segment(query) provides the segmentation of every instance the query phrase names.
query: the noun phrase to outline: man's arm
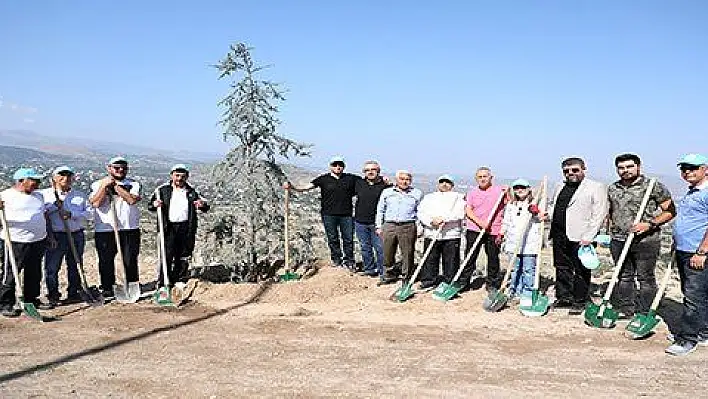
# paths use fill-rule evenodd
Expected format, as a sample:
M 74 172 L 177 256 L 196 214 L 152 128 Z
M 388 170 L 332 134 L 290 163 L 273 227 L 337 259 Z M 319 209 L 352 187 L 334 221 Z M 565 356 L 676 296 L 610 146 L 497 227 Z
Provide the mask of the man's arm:
M 656 229 L 672 220 L 676 215 L 676 209 L 675 204 L 671 198 L 671 194 L 664 184 L 657 182 L 652 193 L 652 197 L 659 203 L 658 206 L 662 211 L 660 214 L 646 222 L 642 222 L 632 226 L 632 231 L 640 234 L 653 229 Z
M 311 182 L 303 186 L 297 187 L 288 181 L 283 184 L 283 188 L 287 190 L 292 190 L 298 192 L 303 192 L 311 190 L 317 187 Z
M 488 226 L 486 222 L 486 221 L 483 220 L 477 217 L 474 213 L 474 209 L 471 205 L 467 204 L 465 210 L 467 218 L 469 219 L 479 227 L 483 230 L 486 230 Z
M 100 180 L 96 183 L 94 183 L 96 186 L 89 198 L 90 205 L 97 209 L 107 198 L 109 194 L 108 191 L 111 187 L 115 185 L 115 181 L 111 176 L 106 176 Z
M 592 194 L 592 203 L 591 216 L 588 230 L 584 232 L 581 238 L 581 245 L 589 245 L 593 240 L 605 220 L 607 213 L 608 215 L 609 204 L 607 190 L 603 184 L 597 182 L 597 187 L 593 188 Z
M 127 204 L 132 205 L 136 204 L 141 198 L 139 193 L 135 193 L 134 187 L 130 191 L 123 186 L 117 184 L 113 187 L 115 187 L 116 194 L 124 200 Z M 137 190 L 139 191 L 139 187 Z M 136 184 L 138 183 L 133 183 Z

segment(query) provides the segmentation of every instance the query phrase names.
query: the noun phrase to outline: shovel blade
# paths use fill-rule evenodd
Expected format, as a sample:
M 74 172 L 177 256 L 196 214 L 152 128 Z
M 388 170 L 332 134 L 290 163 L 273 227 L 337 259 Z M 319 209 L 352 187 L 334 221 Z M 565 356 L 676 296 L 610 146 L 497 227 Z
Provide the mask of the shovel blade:
M 105 304 L 105 300 L 97 287 L 93 286 L 87 287 L 84 291 L 83 289 L 78 292 L 82 300 L 91 306 L 96 307 L 101 306 Z
M 491 312 L 497 312 L 501 310 L 506 304 L 509 298 L 501 291 L 497 291 L 489 295 L 485 299 L 483 303 L 483 307 L 486 311 Z
M 399 289 L 396 290 L 392 296 L 395 301 L 402 302 L 406 301 L 414 295 L 412 286 L 414 285 L 411 283 L 404 282 Z
M 448 288 L 449 286 L 449 284 L 445 282 L 441 282 L 433 291 L 432 294 L 435 298 L 436 297 L 443 295 Z
M 453 298 L 459 293 L 462 288 L 460 285 L 453 283 L 447 284 L 446 289 L 441 293 L 436 290 L 432 294 L 434 299 L 446 302 Z
M 130 282 L 127 287 L 120 285 L 113 285 L 115 297 L 118 302 L 125 303 L 133 303 L 137 302 L 140 297 L 141 293 L 140 286 L 138 282 Z
M 26 316 L 34 320 L 42 322 L 44 321 L 43 317 L 40 314 L 33 303 L 27 302 L 20 302 L 19 304 L 22 310 L 22 313 Z
M 613 309 L 608 301 L 603 301 L 600 305 L 590 302 L 587 303 L 584 314 L 585 323 L 590 326 L 598 328 L 613 328 L 616 324 L 618 317 L 618 312 Z
M 655 311 L 651 310 L 646 314 L 636 314 L 626 327 L 628 337 L 632 339 L 640 339 L 646 337 L 651 334 L 660 321 Z
M 545 315 L 548 311 L 550 303 L 549 297 L 541 294 L 538 290 L 534 290 L 530 298 L 530 303 L 526 303 L 524 299 L 522 299 L 519 308 L 520 312 L 524 315 L 530 317 L 537 317 Z
M 286 282 L 299 280 L 301 277 L 299 274 L 291 272 L 292 271 L 288 271 L 283 274 L 279 275 L 279 281 Z
M 170 288 L 166 286 L 163 286 L 156 290 L 154 294 L 154 302 L 160 306 L 169 306 L 174 307 L 175 305 L 172 299 Z

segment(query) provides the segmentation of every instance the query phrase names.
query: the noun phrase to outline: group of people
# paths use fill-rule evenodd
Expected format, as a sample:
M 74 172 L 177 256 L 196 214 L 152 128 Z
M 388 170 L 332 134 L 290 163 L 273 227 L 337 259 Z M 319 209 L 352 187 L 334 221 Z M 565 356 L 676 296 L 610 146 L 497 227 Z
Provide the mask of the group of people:
M 8 252 L 8 239 L 12 246 L 18 270 L 23 270 L 23 301 L 33 303 L 38 309 L 50 309 L 56 306 L 81 301 L 82 285 L 77 265 L 82 261 L 85 243 L 85 230 L 90 219 L 94 222 L 96 249 L 101 293 L 107 300 L 114 296 L 113 288 L 116 283 L 115 258 L 118 252 L 115 230 L 118 234 L 125 272 L 124 278 L 129 282 L 139 282 L 138 259 L 141 241 L 140 222 L 141 184 L 128 176 L 129 164 L 124 157 L 114 157 L 108 161 L 105 176 L 91 184 L 91 191 L 88 195 L 73 186 L 75 173 L 70 166 L 60 166 L 53 169 L 49 188 L 39 189 L 44 177 L 33 168 L 20 168 L 13 175 L 14 185 L 0 193 L 0 206 L 7 222 L 0 235 L 4 253 L 3 280 L 0 286 L 0 314 L 7 317 L 17 317 L 20 313 L 16 307 L 15 280 Z M 162 212 L 164 222 L 165 256 L 168 266 L 168 281 L 171 285 L 188 280 L 188 261 L 194 249 L 198 211 L 207 212 L 210 206 L 188 182 L 189 168 L 186 164 L 176 164 L 171 169 L 169 182 L 157 188 L 148 202 L 148 210 Z M 59 286 L 59 271 L 66 259 L 68 285 L 66 295 L 62 301 Z M 39 300 L 43 273 L 47 292 L 47 303 Z M 161 268 L 157 283 L 160 287 L 164 281 Z M 71 249 L 72 243 L 76 251 L 76 257 Z
M 454 191 L 455 179 L 446 173 L 437 179 L 437 191 L 425 195 L 413 185 L 411 171 L 397 170 L 393 183 L 381 176 L 378 161 L 365 161 L 362 176 L 345 173 L 345 161 L 340 155 L 330 159 L 329 173 L 320 175 L 306 185 L 298 187 L 286 182 L 283 188 L 301 191 L 319 188 L 321 195 L 321 215 L 333 265 L 379 279 L 379 285 L 395 283 L 400 279 L 409 284 L 414 270 L 415 241 L 422 235 L 425 249 L 431 248 L 417 279 L 421 290 L 429 289 L 441 282 L 461 284 L 461 291 L 469 289 L 474 281 L 483 278 L 486 289 L 491 295 L 501 288 L 500 256 L 516 257 L 509 293 L 521 297 L 531 295 L 539 252 L 545 237 L 540 222 L 550 222 L 549 239 L 551 243 L 555 270 L 555 309 L 567 309 L 572 314 L 581 314 L 590 300 L 591 270 L 583 265 L 579 255 L 580 248 L 593 245 L 603 226 L 608 226 L 611 256 L 617 262 L 630 234 L 634 233 L 619 275 L 619 281 L 610 301 L 627 320 L 637 313 L 647 313 L 657 292 L 655 271 L 661 248 L 661 226 L 673 221 L 673 256 L 678 267 L 684 299 L 680 326 L 669 338 L 673 341 L 665 352 L 674 355 L 687 355 L 699 345 L 708 345 L 708 216 L 708 158 L 699 154 L 689 154 L 680 159 L 677 166 L 689 189 L 676 203 L 664 183 L 654 182 L 638 224 L 634 222 L 651 181 L 642 172 L 641 158 L 635 154 L 621 154 L 614 159 L 618 180 L 608 186 L 586 177 L 586 161 L 577 157 L 563 159 L 561 169 L 564 179 L 548 197 L 551 204 L 545 209 L 539 208 L 529 181 L 522 178 L 516 180 L 508 187 L 495 184 L 491 168 L 479 167 L 475 174 L 476 185 L 464 193 Z M 360 244 L 363 266 L 359 271 L 354 260 L 354 230 Z M 483 247 L 486 254 L 486 276 L 477 266 L 477 257 Z M 463 233 L 470 262 L 461 266 L 460 257 Z M 459 279 L 453 281 L 459 267 L 463 267 Z M 400 250 L 400 262 L 395 261 Z

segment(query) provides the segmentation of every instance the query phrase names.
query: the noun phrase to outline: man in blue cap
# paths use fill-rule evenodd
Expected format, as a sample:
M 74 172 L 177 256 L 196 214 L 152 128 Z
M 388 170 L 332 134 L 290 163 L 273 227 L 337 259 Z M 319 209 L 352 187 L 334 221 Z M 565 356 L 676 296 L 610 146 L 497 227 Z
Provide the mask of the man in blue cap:
M 157 188 L 148 205 L 148 210 L 154 212 L 159 209 L 162 215 L 165 238 L 165 255 L 168 271 L 168 279 L 171 286 L 181 283 L 186 283 L 189 278 L 188 267 L 188 260 L 191 256 L 195 245 L 197 226 L 197 211 L 207 212 L 210 206 L 187 181 L 189 176 L 189 167 L 184 164 L 176 164 L 171 168 L 170 177 L 170 182 Z M 160 288 L 164 283 L 164 279 L 160 268 L 157 284 Z M 158 190 L 160 199 L 157 198 Z
M 140 246 L 140 211 L 137 204 L 141 199 L 140 192 L 141 187 L 138 182 L 127 177 L 128 167 L 128 161 L 122 157 L 113 157 L 107 164 L 107 175 L 101 179 L 92 183 L 89 200 L 95 211 L 95 244 L 98 257 L 102 294 L 106 298 L 114 297 L 113 286 L 115 282 L 115 257 L 117 253 L 117 248 L 113 228 L 118 230 L 127 280 L 128 283 L 139 281 L 138 259 Z M 113 218 L 111 212 L 111 202 L 115 203 L 117 222 L 117 226 L 113 226 Z
M 670 355 L 683 356 L 695 351 L 698 345 L 704 346 L 708 345 L 708 184 L 708 158 L 700 154 L 689 154 L 679 159 L 678 166 L 682 177 L 689 185 L 688 191 L 677 203 L 677 214 L 673 227 L 673 234 L 675 250 L 675 260 L 679 271 L 684 298 L 680 325 L 675 334 L 675 340 L 665 351 Z
M 343 266 L 355 272 L 353 234 L 354 236 L 353 209 L 353 198 L 355 194 L 356 181 L 362 178 L 352 174 L 344 173 L 345 165 L 343 157 L 336 156 L 330 159 L 329 165 L 330 171 L 317 177 L 303 187 L 295 187 L 289 182 L 283 183 L 285 189 L 303 192 L 319 187 L 321 194 L 321 215 L 333 266 L 338 267 Z
M 83 256 L 85 243 L 84 230 L 88 220 L 93 217 L 93 210 L 88 201 L 87 195 L 80 190 L 73 188 L 74 170 L 65 164 L 54 169 L 52 179 L 52 186 L 41 191 L 48 209 L 48 215 L 53 237 L 58 245 L 48 247 L 45 256 L 45 283 L 48 291 L 47 298 L 52 305 L 58 305 L 60 301 L 59 282 L 59 272 L 63 259 L 66 259 L 68 287 L 65 304 L 81 302 L 81 298 L 79 294 L 81 283 L 77 267 Z M 75 259 L 68 241 L 72 239 L 79 259 Z M 65 230 L 64 219 L 65 221 L 70 231 Z
M 13 175 L 14 185 L 0 193 L 0 207 L 6 215 L 7 226 L 2 226 L 2 244 L 5 251 L 4 276 L 0 291 L 0 314 L 7 317 L 15 317 L 20 315 L 20 311 L 15 308 L 15 277 L 9 260 L 8 249 L 4 246 L 12 244 L 18 271 L 24 270 L 23 277 L 23 297 L 26 302 L 34 303 L 38 309 L 49 309 L 53 307 L 39 302 L 42 275 L 41 265 L 45 250 L 48 226 L 45 217 L 46 208 L 44 199 L 41 193 L 36 191 L 43 177 L 31 168 L 20 168 Z M 9 233 L 11 243 L 6 242 L 6 238 Z

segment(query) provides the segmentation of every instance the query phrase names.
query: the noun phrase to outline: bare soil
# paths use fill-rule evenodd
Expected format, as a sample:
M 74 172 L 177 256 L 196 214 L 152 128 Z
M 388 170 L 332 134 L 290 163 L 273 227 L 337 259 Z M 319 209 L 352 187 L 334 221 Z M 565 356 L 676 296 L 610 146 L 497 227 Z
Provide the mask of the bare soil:
M 667 327 L 662 322 L 654 335 L 643 341 L 630 341 L 623 336 L 624 323 L 612 330 L 599 330 L 584 326 L 581 316 L 570 316 L 565 312 L 553 312 L 541 318 L 526 318 L 513 306 L 493 314 L 482 310 L 483 290 L 469 292 L 449 303 L 436 302 L 429 294 L 419 294 L 403 304 L 387 300 L 395 286 L 377 287 L 374 279 L 352 275 L 343 270 L 324 267 L 308 280 L 277 284 L 199 284 L 192 301 L 180 309 L 159 308 L 148 299 L 133 305 L 113 303 L 95 309 L 81 304 L 61 307 L 43 314 L 60 317 L 57 321 L 40 323 L 23 318 L 0 319 L 0 397 L 117 397 L 409 397 L 609 397 L 697 397 L 708 389 L 708 351 L 705 347 L 682 359 L 665 355 Z M 143 281 L 152 280 L 154 266 L 142 266 Z M 669 299 L 667 315 L 674 317 L 679 302 Z M 152 265 L 152 260 L 143 259 L 143 264 Z

